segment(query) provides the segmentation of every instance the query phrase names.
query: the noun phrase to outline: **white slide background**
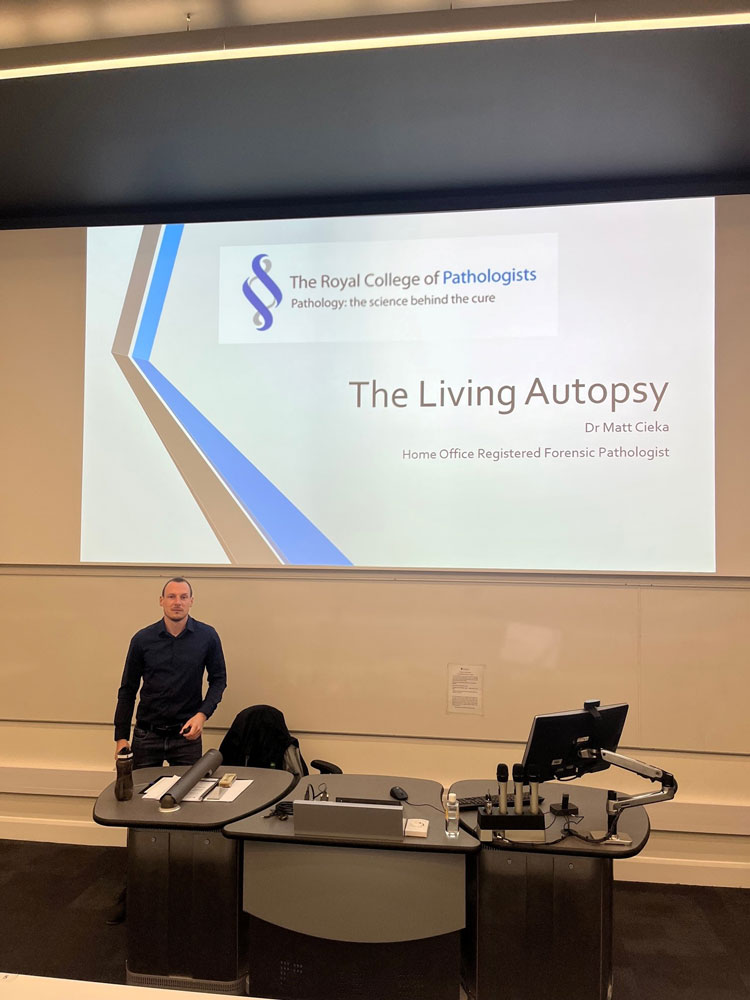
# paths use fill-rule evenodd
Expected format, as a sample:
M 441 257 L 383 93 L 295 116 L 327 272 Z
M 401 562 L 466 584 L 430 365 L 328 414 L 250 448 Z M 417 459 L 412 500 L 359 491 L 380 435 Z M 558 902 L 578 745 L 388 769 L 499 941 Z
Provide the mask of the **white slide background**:
M 158 369 L 357 566 L 690 572 L 714 572 L 714 200 L 690 200 L 418 215 L 186 225 L 151 359 Z M 138 228 L 89 230 L 82 542 L 82 561 L 225 563 L 225 556 L 110 354 L 139 234 Z M 283 297 L 267 330 L 258 331 L 240 287 L 258 253 L 266 254 Z M 464 270 L 535 273 L 535 281 L 442 284 L 443 272 Z M 645 383 L 646 401 L 611 405 L 611 384 Z M 503 389 L 503 405 L 467 405 L 469 385 Z M 367 274 L 418 275 L 413 286 L 366 287 Z M 419 402 L 439 402 L 440 382 L 463 394 L 458 405 L 421 406 Z M 551 401 L 577 379 L 584 388 L 562 405 Z M 539 378 L 551 402 L 526 397 Z M 553 457 L 546 451 L 593 451 L 593 457 Z M 331 278 L 358 278 L 359 287 L 333 288 Z M 390 393 L 372 405 L 372 380 Z M 508 451 L 538 451 L 539 457 L 505 457 Z M 494 295 L 494 301 L 471 302 L 472 295 Z M 415 304 L 424 295 L 448 300 Z M 400 305 L 373 304 L 385 295 Z

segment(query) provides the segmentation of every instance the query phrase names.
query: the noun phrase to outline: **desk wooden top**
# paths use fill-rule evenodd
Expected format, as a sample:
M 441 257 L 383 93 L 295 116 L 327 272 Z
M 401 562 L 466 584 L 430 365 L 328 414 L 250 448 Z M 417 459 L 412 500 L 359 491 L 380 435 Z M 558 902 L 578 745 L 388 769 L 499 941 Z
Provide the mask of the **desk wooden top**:
M 153 781 L 162 776 L 184 774 L 190 767 L 184 765 L 175 767 L 143 768 L 133 772 L 134 793 L 131 801 L 119 802 L 114 795 L 114 780 L 99 796 L 94 806 L 93 819 L 101 825 L 134 828 L 153 827 L 183 829 L 190 828 L 217 829 L 232 821 L 267 808 L 283 796 L 294 784 L 297 778 L 287 771 L 260 768 L 218 767 L 215 773 L 216 777 L 228 772 L 236 773 L 238 779 L 251 779 L 253 783 L 232 802 L 211 801 L 195 802 L 182 802 L 176 811 L 160 811 L 158 800 L 143 799 L 142 793 Z
M 444 812 L 442 800 L 443 787 L 436 781 L 404 777 L 350 774 L 314 775 L 301 779 L 295 789 L 284 798 L 291 801 L 303 798 L 309 783 L 316 795 L 324 785 L 332 802 L 338 797 L 362 798 L 396 802 L 390 795 L 390 788 L 400 786 L 408 793 L 408 799 L 403 802 L 405 819 L 420 818 L 429 820 L 428 837 L 404 837 L 399 841 L 370 838 L 345 839 L 318 835 L 295 835 L 293 815 L 286 820 L 260 813 L 229 824 L 223 831 L 226 836 L 250 840 L 290 841 L 338 846 L 430 851 L 467 852 L 478 850 L 479 844 L 475 837 L 466 830 L 461 830 L 457 839 L 446 838 Z

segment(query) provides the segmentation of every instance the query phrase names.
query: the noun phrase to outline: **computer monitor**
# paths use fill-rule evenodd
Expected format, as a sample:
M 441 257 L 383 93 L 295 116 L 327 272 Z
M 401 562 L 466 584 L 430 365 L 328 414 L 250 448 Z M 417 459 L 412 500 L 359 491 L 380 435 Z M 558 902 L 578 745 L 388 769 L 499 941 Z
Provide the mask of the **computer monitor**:
M 629 707 L 626 703 L 600 707 L 591 708 L 536 716 L 533 721 L 522 763 L 526 771 L 536 771 L 540 781 L 578 777 L 585 773 L 604 770 L 610 765 L 602 760 L 580 758 L 580 750 L 597 748 L 616 751 Z

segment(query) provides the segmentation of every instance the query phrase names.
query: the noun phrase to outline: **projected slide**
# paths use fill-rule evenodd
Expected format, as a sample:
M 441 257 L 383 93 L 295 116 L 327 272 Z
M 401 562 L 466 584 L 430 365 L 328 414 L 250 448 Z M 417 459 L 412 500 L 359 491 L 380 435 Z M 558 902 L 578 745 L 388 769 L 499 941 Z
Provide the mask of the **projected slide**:
M 87 313 L 81 561 L 199 564 L 691 572 L 714 572 L 714 202 L 710 199 L 490 211 L 90 229 L 87 256 Z

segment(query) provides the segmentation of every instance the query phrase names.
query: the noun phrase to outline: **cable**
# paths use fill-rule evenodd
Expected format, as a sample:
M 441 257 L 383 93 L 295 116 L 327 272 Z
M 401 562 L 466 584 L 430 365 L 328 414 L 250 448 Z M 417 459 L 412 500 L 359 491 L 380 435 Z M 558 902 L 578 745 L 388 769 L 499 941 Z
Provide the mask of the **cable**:
M 571 821 L 572 817 L 568 817 L 567 821 L 563 827 L 561 840 L 569 836 L 591 844 L 601 844 L 611 839 L 613 831 L 609 830 L 601 837 L 593 837 L 589 835 L 580 833 L 578 831 L 571 828 Z M 579 824 L 583 818 L 579 816 L 575 821 L 575 825 Z
M 277 803 L 264 815 L 263 819 L 276 818 L 282 821 L 287 820 L 293 813 L 293 801 L 286 800 Z
M 436 806 L 430 803 L 414 803 L 407 801 L 403 804 L 421 808 L 424 807 L 432 808 L 442 814 L 444 814 L 444 809 Z

